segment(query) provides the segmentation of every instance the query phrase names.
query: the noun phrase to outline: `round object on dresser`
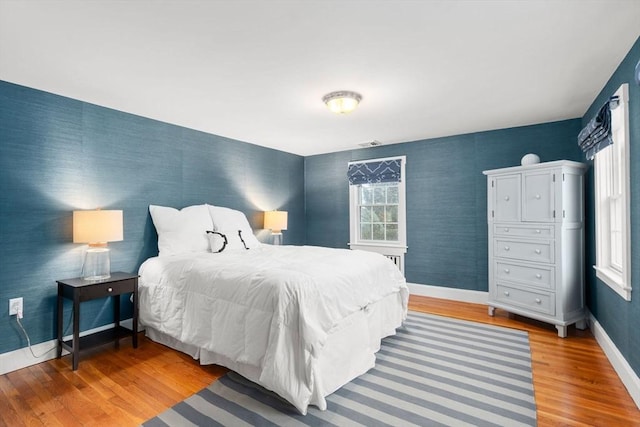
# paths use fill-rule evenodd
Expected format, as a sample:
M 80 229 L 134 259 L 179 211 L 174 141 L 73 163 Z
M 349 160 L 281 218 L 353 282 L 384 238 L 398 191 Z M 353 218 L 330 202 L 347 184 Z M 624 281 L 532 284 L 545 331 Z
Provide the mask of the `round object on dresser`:
M 526 165 L 530 165 L 540 163 L 540 158 L 538 155 L 531 153 L 527 153 L 529 154 L 524 155 L 521 160 L 521 165 L 525 166 Z

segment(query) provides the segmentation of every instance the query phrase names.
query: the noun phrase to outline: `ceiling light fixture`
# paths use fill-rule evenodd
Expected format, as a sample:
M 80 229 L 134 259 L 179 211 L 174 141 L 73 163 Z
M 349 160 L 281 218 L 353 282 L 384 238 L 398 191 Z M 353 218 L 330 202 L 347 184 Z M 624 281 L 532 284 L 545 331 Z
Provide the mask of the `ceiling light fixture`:
M 343 114 L 351 112 L 356 108 L 362 99 L 361 95 L 355 92 L 347 91 L 335 91 L 323 96 L 322 100 L 332 112 L 339 114 Z
M 372 140 L 364 143 L 359 143 L 358 146 L 366 148 L 367 147 L 372 147 L 381 146 L 382 144 L 380 141 L 376 140 Z

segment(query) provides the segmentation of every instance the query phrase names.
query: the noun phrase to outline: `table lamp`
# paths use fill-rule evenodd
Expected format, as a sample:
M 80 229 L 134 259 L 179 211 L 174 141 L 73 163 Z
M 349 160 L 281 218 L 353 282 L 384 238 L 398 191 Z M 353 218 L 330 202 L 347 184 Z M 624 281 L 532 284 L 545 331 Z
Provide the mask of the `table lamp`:
M 272 231 L 274 245 L 281 245 L 283 239 L 282 230 L 286 230 L 287 228 L 288 213 L 285 211 L 279 211 L 268 211 L 264 212 L 264 228 Z
M 82 268 L 82 278 L 85 280 L 95 281 L 108 279 L 110 276 L 110 251 L 107 245 L 108 242 L 119 241 L 123 240 L 123 210 L 84 210 L 84 211 L 73 211 L 73 243 L 87 243 L 88 247 L 85 256 Z

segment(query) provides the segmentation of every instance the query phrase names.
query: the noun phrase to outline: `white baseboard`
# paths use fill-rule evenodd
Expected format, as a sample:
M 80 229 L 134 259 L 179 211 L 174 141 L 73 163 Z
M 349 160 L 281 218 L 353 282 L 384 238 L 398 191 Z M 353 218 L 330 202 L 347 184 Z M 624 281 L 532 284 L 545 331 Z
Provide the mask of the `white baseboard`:
M 596 340 L 602 349 L 631 396 L 639 410 L 640 408 L 640 377 L 634 371 L 603 328 L 592 314 L 588 311 L 589 325 L 591 330 Z
M 37 344 L 31 346 L 33 351 L 39 358 L 34 357 L 28 347 L 21 348 L 16 350 L 0 354 L 0 375 L 1 375 L 56 358 L 57 339 L 52 340 Z M 81 332 L 79 336 L 83 336 L 98 332 L 114 327 L 113 323 Z M 126 319 L 120 322 L 122 326 L 131 329 L 132 327 L 132 319 Z M 72 339 L 72 335 L 66 335 L 63 340 Z M 67 350 L 63 350 L 63 355 L 69 354 Z
M 0 354 L 0 375 L 1 375 L 46 361 L 55 358 L 56 354 L 56 346 L 57 340 L 52 340 L 34 345 L 31 346 L 35 354 L 39 355 L 43 354 L 41 358 L 34 358 L 28 347 L 22 348 L 12 351 Z M 67 350 L 63 350 L 63 354 L 68 354 Z
M 487 304 L 488 298 L 488 292 L 484 291 L 478 291 L 445 287 L 441 286 L 426 285 L 411 283 L 407 283 L 411 294 L 458 301 L 482 304 Z

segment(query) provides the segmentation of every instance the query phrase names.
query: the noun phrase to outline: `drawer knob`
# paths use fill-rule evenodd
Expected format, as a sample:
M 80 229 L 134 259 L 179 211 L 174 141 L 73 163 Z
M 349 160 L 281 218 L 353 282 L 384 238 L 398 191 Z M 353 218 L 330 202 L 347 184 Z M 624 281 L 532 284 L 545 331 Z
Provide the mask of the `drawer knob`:
M 505 246 L 504 249 L 505 251 L 509 251 L 510 249 L 510 247 L 509 246 Z
M 535 253 L 537 254 L 541 254 L 541 250 L 539 249 L 535 249 Z
M 541 304 L 541 299 L 537 298 L 536 297 L 535 301 L 537 304 Z
M 541 279 L 542 277 L 542 275 L 538 273 L 538 275 L 537 273 L 535 277 L 538 279 Z
M 507 268 L 508 269 L 504 269 L 504 272 L 507 274 L 511 273 L 509 272 L 511 271 Z
M 504 291 L 504 295 L 507 296 L 511 295 L 510 294 L 508 291 Z
M 540 234 L 541 232 L 541 230 L 540 229 L 536 229 L 535 232 L 536 234 Z
M 536 194 L 535 197 L 536 199 L 540 199 L 541 198 L 540 194 Z
M 505 196 L 504 199 L 505 201 L 509 201 L 510 200 L 509 196 Z
M 109 292 L 112 292 L 113 290 L 114 289 L 110 287 L 106 290 Z
M 504 230 L 505 232 L 509 232 L 509 228 L 505 227 Z

